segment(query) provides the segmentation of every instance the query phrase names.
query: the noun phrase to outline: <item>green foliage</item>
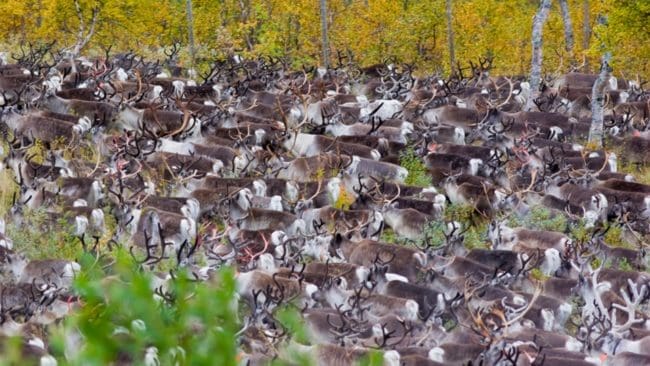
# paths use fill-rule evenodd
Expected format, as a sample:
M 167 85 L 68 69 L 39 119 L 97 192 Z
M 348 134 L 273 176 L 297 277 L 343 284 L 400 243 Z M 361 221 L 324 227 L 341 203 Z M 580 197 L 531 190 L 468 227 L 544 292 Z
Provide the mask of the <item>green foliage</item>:
M 539 205 L 537 206 L 532 206 L 529 213 L 524 217 L 513 215 L 509 218 L 509 225 L 513 227 L 525 227 L 532 230 L 546 230 L 560 232 L 566 232 L 568 228 L 568 222 L 566 216 L 559 214 L 555 214 L 544 206 Z
M 434 248 L 439 247 L 445 244 L 445 239 L 444 234 L 446 227 L 446 223 L 442 221 L 430 221 L 424 229 L 424 239 L 420 240 L 420 246 L 425 239 L 428 244 L 433 246 Z
M 52 222 L 47 212 L 43 209 L 26 209 L 23 215 L 24 225 L 19 225 L 14 222 L 8 222 L 6 228 L 7 236 L 12 238 L 15 250 L 25 253 L 27 257 L 32 259 L 55 258 L 61 259 L 76 260 L 82 252 L 82 247 L 79 238 L 74 235 L 74 227 L 70 225 L 65 217 Z
M 633 174 L 636 182 L 644 184 L 650 184 L 650 167 L 646 166 L 639 166 L 632 164 L 621 164 L 620 170 L 622 173 Z
M 594 257 L 591 261 L 590 263 L 592 267 L 593 268 L 597 268 L 601 266 L 601 263 L 603 268 L 608 269 L 613 267 L 613 264 L 611 259 L 606 259 L 604 263 L 603 264 L 602 258 L 596 257 Z
M 355 197 L 351 194 L 342 186 L 339 189 L 339 193 L 336 201 L 332 205 L 334 208 L 344 210 L 344 211 L 349 210 L 351 206 L 355 201 Z
M 601 266 L 602 260 L 600 258 L 596 257 L 594 257 L 590 263 L 593 268 L 597 268 Z
M 614 247 L 619 247 L 634 248 L 634 246 L 625 241 L 623 237 L 623 228 L 619 225 L 610 225 L 608 229 L 603 238 L 603 241 L 608 245 Z
M 607 230 L 603 237 L 603 242 L 609 246 L 614 247 L 620 247 L 632 249 L 636 249 L 634 245 L 626 241 L 623 235 L 623 226 L 611 224 L 606 230 Z M 585 227 L 583 220 L 581 220 L 573 225 L 570 230 L 570 235 L 575 242 L 580 243 L 586 243 L 591 240 L 595 229 L 593 228 L 590 229 Z
M 14 172 L 10 169 L 6 168 L 1 170 L 0 171 L 0 217 L 4 217 L 10 210 L 14 196 L 19 193 L 19 188 L 14 179 Z
M 581 220 L 572 226 L 570 230 L 570 235 L 572 239 L 578 243 L 585 243 L 589 241 L 592 235 L 589 229 L 585 227 L 585 224 L 583 220 Z
M 11 337 L 4 338 L 0 343 L 0 366 L 24 365 L 26 361 L 21 354 L 21 350 L 23 341 L 20 336 L 15 336 Z
M 478 227 L 472 226 L 464 235 L 464 243 L 465 247 L 469 250 L 476 249 L 483 249 L 488 248 L 487 235 L 487 225 L 482 225 Z
M 462 223 L 471 222 L 474 216 L 475 211 L 473 207 L 469 205 L 451 204 L 446 207 L 444 215 L 446 221 L 457 221 Z
M 186 274 L 181 272 L 169 285 L 170 302 L 155 300 L 149 273 L 141 271 L 127 252 L 120 250 L 115 254 L 116 260 L 110 273 L 99 265 L 95 259 L 86 255 L 81 259 L 82 271 L 75 281 L 75 289 L 82 298 L 81 308 L 66 319 L 61 327 L 56 330 L 52 340 L 53 355 L 62 361 L 64 352 L 68 354 L 74 350 L 69 365 L 107 365 L 125 357 L 140 365 L 144 359 L 144 350 L 150 347 L 157 347 L 161 365 L 179 364 L 204 365 L 236 365 L 237 351 L 237 304 L 235 298 L 235 284 L 232 269 L 224 268 L 220 270 L 215 281 L 198 283 L 191 281 Z M 65 336 L 77 331 L 83 336 L 82 346 L 73 350 L 66 349 Z M 126 330 L 120 334 L 114 334 L 117 327 Z
M 618 259 L 618 269 L 624 271 L 634 271 L 634 269 L 632 265 L 628 262 L 627 258 L 623 257 Z
M 380 241 L 387 243 L 397 243 L 398 239 L 395 233 L 392 229 L 388 228 L 384 228 L 382 232 L 380 237 Z
M 465 227 L 470 224 L 469 229 L 464 234 L 464 245 L 468 250 L 488 247 L 487 242 L 487 221 L 482 219 L 475 219 L 475 209 L 470 205 L 451 204 L 446 207 L 444 215 L 445 222 L 456 221 Z
M 539 281 L 543 282 L 547 280 L 550 277 L 542 273 L 542 272 L 539 268 L 535 268 L 530 271 L 530 273 L 531 277 L 536 280 Z
M 289 305 L 287 305 L 275 310 L 275 318 L 281 323 L 284 328 L 288 330 L 294 340 L 300 343 L 309 343 L 309 336 L 306 329 L 304 325 L 304 321 L 301 317 L 299 311 Z
M 448 319 L 442 325 L 445 330 L 445 331 L 449 332 L 455 328 L 459 324 L 452 318 Z
M 384 365 L 383 358 L 383 353 L 377 350 L 371 350 L 366 356 L 362 358 L 358 364 L 360 366 L 380 366 Z
M 427 169 L 422 160 L 414 151 L 413 147 L 409 147 L 400 153 L 400 165 L 404 168 L 408 170 L 408 175 L 404 184 L 422 187 L 428 187 L 432 185 L 431 177 L 429 175 Z
M 650 2 L 643 0 L 617 1 L 603 1 L 602 16 L 605 24 L 598 24 L 594 30 L 594 35 L 598 42 L 594 42 L 591 48 L 591 54 L 606 51 L 611 51 L 614 56 L 613 65 L 615 69 L 633 71 L 647 76 L 650 71 L 648 67 L 647 57 L 642 56 L 650 54 L 650 33 L 647 26 L 647 20 L 650 16 Z

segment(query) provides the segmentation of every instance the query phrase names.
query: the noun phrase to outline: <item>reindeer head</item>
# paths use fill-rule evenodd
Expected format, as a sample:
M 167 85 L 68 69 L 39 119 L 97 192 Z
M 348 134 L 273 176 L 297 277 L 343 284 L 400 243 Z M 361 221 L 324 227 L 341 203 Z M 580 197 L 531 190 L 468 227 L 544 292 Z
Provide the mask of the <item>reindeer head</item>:
M 489 225 L 488 230 L 488 237 L 492 243 L 493 249 L 504 248 L 515 244 L 516 234 L 514 230 L 510 228 L 503 222 L 492 221 Z

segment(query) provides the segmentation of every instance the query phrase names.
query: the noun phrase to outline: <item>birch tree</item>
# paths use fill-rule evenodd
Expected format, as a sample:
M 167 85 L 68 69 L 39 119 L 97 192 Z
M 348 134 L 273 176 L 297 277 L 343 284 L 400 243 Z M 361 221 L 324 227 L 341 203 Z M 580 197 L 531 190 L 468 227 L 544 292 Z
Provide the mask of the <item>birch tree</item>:
M 453 18 L 452 17 L 452 0 L 446 0 L 446 9 L 447 29 L 447 33 L 449 53 L 450 65 L 450 69 L 453 69 L 456 63 L 455 58 L 455 52 L 454 35 L 452 23 Z
M 573 55 L 574 41 L 574 35 L 572 23 L 568 4 L 567 0 L 559 0 L 561 14 L 563 21 L 565 40 L 565 48 L 571 57 L 571 59 Z
M 541 80 L 542 63 L 543 55 L 542 47 L 543 45 L 543 39 L 542 35 L 543 31 L 543 27 L 547 20 L 551 5 L 552 0 L 542 0 L 542 1 L 533 21 L 532 34 L 532 58 L 530 80 L 529 79 L 531 94 L 527 101 L 525 109 L 527 111 L 533 110 L 534 102 L 533 102 L 537 97 L 538 99 Z
M 323 66 L 327 69 L 329 69 L 329 45 L 328 36 L 327 13 L 327 0 L 320 0 L 320 8 L 321 26 L 322 48 Z
M 186 0 L 186 17 L 188 33 L 188 37 L 190 57 L 190 63 L 192 71 L 195 66 L 195 49 L 194 34 L 193 25 L 194 21 L 193 16 L 193 11 L 192 0 Z
M 583 0 L 582 7 L 583 14 L 582 27 L 583 38 L 582 45 L 583 50 L 589 49 L 590 43 L 591 34 L 590 15 L 590 5 L 589 0 Z M 588 60 L 585 60 L 585 69 L 588 73 L 589 67 Z
M 74 4 L 79 23 L 79 27 L 75 43 L 70 51 L 72 57 L 77 57 L 80 53 L 82 49 L 86 46 L 94 34 L 98 16 L 99 14 L 99 7 L 92 8 L 92 17 L 90 20 L 89 24 L 86 24 L 83 13 L 78 0 L 74 0 Z
M 609 80 L 611 75 L 612 70 L 609 64 L 611 57 L 610 53 L 606 53 L 603 58 L 601 64 L 600 73 L 592 88 L 591 106 L 592 118 L 589 134 L 589 143 L 594 148 L 601 148 L 602 146 L 605 96 L 606 88 L 609 84 Z

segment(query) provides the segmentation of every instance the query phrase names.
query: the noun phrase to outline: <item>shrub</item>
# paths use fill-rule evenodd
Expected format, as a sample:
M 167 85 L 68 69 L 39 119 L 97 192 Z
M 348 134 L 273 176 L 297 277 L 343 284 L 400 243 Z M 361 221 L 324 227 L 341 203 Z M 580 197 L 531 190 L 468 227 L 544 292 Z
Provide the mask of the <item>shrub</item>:
M 409 147 L 400 153 L 400 166 L 408 170 L 408 175 L 404 184 L 423 187 L 428 187 L 432 185 L 431 177 L 429 176 L 427 168 L 421 158 L 417 155 L 412 147 Z
M 333 208 L 344 210 L 344 211 L 349 210 L 352 205 L 355 201 L 355 197 L 351 194 L 343 186 L 339 186 L 339 193 L 337 199 L 333 204 Z
M 380 237 L 380 241 L 387 243 L 398 243 L 398 239 L 395 233 L 392 229 L 388 228 L 384 228 L 382 232 Z
M 537 206 L 532 206 L 529 213 L 524 217 L 513 215 L 508 220 L 509 225 L 513 227 L 525 227 L 532 230 L 546 230 L 560 232 L 567 232 L 568 226 L 567 218 L 562 214 L 556 214 L 544 206 Z
M 618 269 L 624 271 L 634 271 L 634 269 L 632 265 L 628 262 L 627 258 L 623 257 L 618 260 Z
M 572 225 L 570 231 L 570 235 L 573 240 L 578 243 L 585 243 L 589 241 L 591 237 L 590 230 L 585 227 L 583 220 L 581 220 L 576 224 Z
M 65 319 L 62 325 L 55 330 L 51 344 L 54 357 L 63 361 L 65 352 L 70 356 L 69 365 L 105 365 L 117 362 L 118 358 L 133 360 L 135 364 L 142 364 L 146 348 L 155 347 L 162 365 L 182 364 L 203 365 L 237 365 L 237 340 L 236 333 L 239 329 L 235 296 L 235 283 L 232 269 L 224 268 L 219 271 L 215 281 L 198 283 L 190 280 L 182 271 L 171 281 L 165 300 L 156 300 L 151 285 L 151 275 L 141 270 L 126 251 L 116 250 L 114 272 L 109 273 L 92 257 L 85 254 L 81 261 L 82 271 L 75 281 L 75 289 L 82 299 L 81 308 Z M 65 347 L 65 336 L 77 331 L 81 333 L 84 342 L 76 349 L 72 350 Z M 119 327 L 125 331 L 117 336 L 115 331 Z
M 538 281 L 544 282 L 545 281 L 550 277 L 546 275 L 538 268 L 535 268 L 531 270 L 530 274 L 532 278 Z
M 52 223 L 46 211 L 42 209 L 26 209 L 23 215 L 24 225 L 20 225 L 13 222 L 8 222 L 6 229 L 8 237 L 12 238 L 15 250 L 25 253 L 28 258 L 35 259 L 52 258 L 72 260 L 76 260 L 82 252 L 82 246 L 79 238 L 75 236 L 73 228 L 64 217 Z
M 0 217 L 4 217 L 10 210 L 14 196 L 18 194 L 19 188 L 14 179 L 14 174 L 12 170 L 8 168 L 3 168 L 5 169 L 0 170 Z
M 452 204 L 445 208 L 444 220 L 447 222 L 457 221 L 465 228 L 469 225 L 468 229 L 464 234 L 464 245 L 468 250 L 482 248 L 487 248 L 487 221 L 480 218 L 476 218 L 474 207 L 470 205 Z
M 623 235 L 623 229 L 621 225 L 610 225 L 608 229 L 603 238 L 603 241 L 608 245 L 614 247 L 622 247 L 626 248 L 635 249 L 635 246 L 631 244 L 624 240 Z

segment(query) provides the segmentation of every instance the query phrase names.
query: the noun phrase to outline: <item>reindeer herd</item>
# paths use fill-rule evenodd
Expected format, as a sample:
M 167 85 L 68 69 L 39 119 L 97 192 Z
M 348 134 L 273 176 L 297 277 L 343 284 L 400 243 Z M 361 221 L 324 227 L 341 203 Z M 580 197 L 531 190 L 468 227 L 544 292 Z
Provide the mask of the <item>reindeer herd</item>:
M 650 95 L 638 81 L 611 78 L 607 89 L 605 149 L 586 145 L 591 120 L 590 94 L 597 75 L 573 72 L 545 80 L 532 112 L 523 109 L 533 94 L 524 77 L 492 77 L 489 59 L 445 78 L 438 75 L 417 76 L 409 65 L 380 64 L 364 68 L 341 62 L 337 68 L 292 70 L 280 59 L 245 61 L 237 57 L 215 63 L 198 81 L 178 76 L 186 72 L 167 61 L 153 63 L 131 53 L 77 60 L 59 57 L 48 48 L 31 48 L 0 61 L 0 112 L 3 143 L 1 169 L 9 171 L 17 186 L 0 228 L 0 335 L 24 337 L 22 353 L 44 366 L 58 363 L 49 353 L 45 327 L 65 317 L 79 303 L 71 284 L 80 267 L 76 262 L 54 258 L 31 260 L 14 247 L 6 226 L 30 228 L 30 211 L 45 212 L 48 230 L 69 230 L 87 252 L 104 255 L 116 246 L 126 247 L 145 271 L 166 260 L 190 272 L 197 281 L 211 281 L 218 267 L 235 266 L 238 298 L 244 310 L 238 336 L 242 365 L 266 364 L 278 358 L 290 363 L 293 352 L 308 352 L 319 365 L 351 365 L 373 350 L 382 350 L 384 365 L 650 365 L 649 279 L 646 239 L 650 233 L 650 186 L 619 170 L 622 165 L 640 171 L 650 159 Z M 295 342 L 274 316 L 279 306 L 291 303 L 299 308 L 310 343 Z M 526 218 L 539 207 L 570 222 L 565 231 L 548 231 L 515 225 L 513 218 Z M 408 149 L 422 162 L 429 184 L 411 184 L 413 172 L 400 165 Z M 152 285 L 162 302 L 171 276 L 154 273 Z M 472 217 L 464 222 L 448 219 L 451 207 L 469 207 Z M 481 245 L 470 249 L 465 244 L 468 229 L 479 233 Z M 606 240 L 609 230 L 616 230 L 627 245 L 614 246 Z M 80 337 L 71 337 L 68 353 L 84 345 Z M 577 239 L 569 228 L 582 227 L 587 234 Z M 155 364 L 148 349 L 145 364 Z

